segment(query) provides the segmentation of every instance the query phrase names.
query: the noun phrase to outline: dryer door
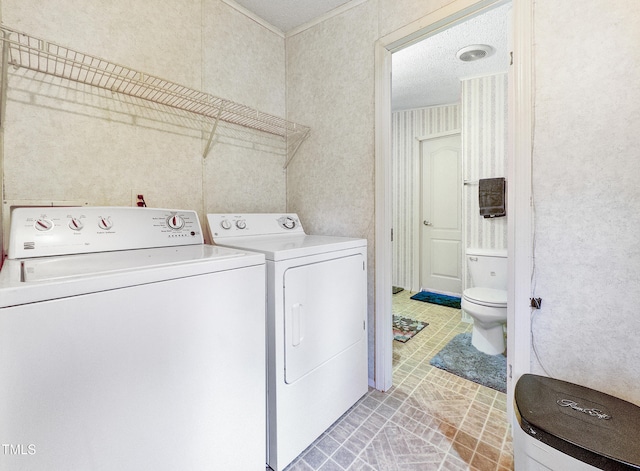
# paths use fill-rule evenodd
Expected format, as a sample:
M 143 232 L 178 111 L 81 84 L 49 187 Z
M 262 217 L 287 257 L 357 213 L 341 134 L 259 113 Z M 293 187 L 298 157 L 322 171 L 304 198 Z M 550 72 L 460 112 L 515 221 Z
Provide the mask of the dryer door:
M 362 340 L 366 331 L 366 274 L 364 258 L 361 254 L 348 256 L 287 269 L 284 274 L 284 283 L 285 317 L 284 321 L 285 355 L 285 383 L 291 384 L 321 365 Z

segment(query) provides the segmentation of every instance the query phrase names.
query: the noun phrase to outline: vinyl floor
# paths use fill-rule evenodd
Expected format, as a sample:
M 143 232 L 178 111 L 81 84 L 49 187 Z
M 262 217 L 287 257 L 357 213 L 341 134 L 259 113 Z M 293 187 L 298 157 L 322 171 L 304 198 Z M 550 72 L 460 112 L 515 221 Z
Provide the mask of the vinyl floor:
M 288 467 L 285 471 L 409 471 L 452 470 L 505 471 L 513 469 L 513 449 L 506 411 L 506 395 L 435 368 L 429 364 L 430 359 L 457 334 L 471 331 L 471 325 L 461 321 L 460 310 L 408 299 L 413 293 L 406 291 L 393 295 L 393 313 L 428 322 L 429 326 L 405 343 L 394 341 L 393 362 L 393 387 L 384 393 L 370 388 L 367 394 L 338 420 Z

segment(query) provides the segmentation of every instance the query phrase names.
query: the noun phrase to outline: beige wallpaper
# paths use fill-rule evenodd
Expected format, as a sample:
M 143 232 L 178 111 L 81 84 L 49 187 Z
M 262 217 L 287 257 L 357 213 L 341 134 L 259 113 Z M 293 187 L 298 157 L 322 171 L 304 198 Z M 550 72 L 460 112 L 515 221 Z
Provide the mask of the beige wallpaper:
M 64 201 L 94 205 L 131 205 L 132 192 L 143 193 L 148 206 L 198 210 L 203 223 L 205 211 L 284 211 L 286 206 L 285 141 L 272 136 L 221 125 L 206 160 L 201 158 L 212 124 L 187 114 L 108 92 L 11 69 L 10 73 L 4 140 L 4 198 L 10 205 L 13 201 L 40 203 L 48 201 Z M 184 85 L 250 106 L 264 112 L 285 117 L 284 39 L 254 22 L 219 0 L 170 0 L 163 2 L 85 2 L 80 9 L 73 0 L 43 2 L 32 0 L 2 0 L 2 16 L 6 26 Z
M 205 91 L 253 107 L 262 112 L 285 118 L 285 55 L 283 38 L 262 27 L 221 1 L 203 1 L 203 87 Z M 240 127 L 222 124 L 219 128 L 211 151 L 204 162 L 204 204 L 207 212 L 280 212 L 286 210 L 286 174 L 283 169 L 286 159 L 286 144 L 281 138 Z
M 288 209 L 299 214 L 308 232 L 315 233 L 367 238 L 369 246 L 369 337 L 370 377 L 373 377 L 373 264 L 374 226 L 374 115 L 373 110 L 374 80 L 373 73 L 374 67 L 373 44 L 376 38 L 377 18 L 376 1 L 364 3 L 301 33 L 287 39 L 287 110 L 289 119 L 311 126 L 311 133 L 289 166 L 287 178 L 288 193 L 287 198 Z
M 535 295 L 543 298 L 542 310 L 535 311 L 532 328 L 539 358 L 532 354 L 534 371 L 544 374 L 543 365 L 549 375 L 586 385 L 640 404 L 640 349 L 636 336 L 640 329 L 637 306 L 640 301 L 640 193 L 638 189 L 640 129 L 640 63 L 635 60 L 638 34 L 640 30 L 640 3 L 634 0 L 594 0 L 587 10 L 579 0 L 555 1 L 535 1 L 536 74 L 535 79 L 535 121 L 533 179 L 535 218 L 534 284 Z M 589 51 L 590 60 L 565 51 Z

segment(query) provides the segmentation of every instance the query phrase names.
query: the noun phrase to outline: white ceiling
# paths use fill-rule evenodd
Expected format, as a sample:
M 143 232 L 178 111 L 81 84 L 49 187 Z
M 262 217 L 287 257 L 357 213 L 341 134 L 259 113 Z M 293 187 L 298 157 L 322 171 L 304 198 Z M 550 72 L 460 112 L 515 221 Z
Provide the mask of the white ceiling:
M 509 64 L 509 51 L 507 42 L 511 4 L 506 4 L 447 29 L 418 43 L 392 54 L 392 107 L 393 111 L 460 102 L 460 80 L 471 77 L 506 72 Z M 226 0 L 231 4 L 236 3 L 284 33 L 300 28 L 318 18 L 328 14 L 333 10 L 349 3 L 360 4 L 360 0 Z M 466 63 L 456 59 L 456 51 L 471 44 L 483 44 L 491 46 L 496 50 L 490 57 L 474 62 Z
M 399 110 L 454 103 L 460 100 L 460 79 L 505 72 L 508 70 L 510 59 L 508 44 L 509 19 L 511 6 L 507 4 L 447 29 L 418 43 L 392 54 L 392 107 L 394 111 Z M 491 45 L 495 50 L 493 54 L 483 59 L 473 62 L 462 62 L 456 58 L 457 51 L 464 47 L 474 44 Z
M 348 3 L 353 0 L 235 0 L 235 2 L 285 33 L 290 31 L 328 13 L 332 10 L 338 7 Z

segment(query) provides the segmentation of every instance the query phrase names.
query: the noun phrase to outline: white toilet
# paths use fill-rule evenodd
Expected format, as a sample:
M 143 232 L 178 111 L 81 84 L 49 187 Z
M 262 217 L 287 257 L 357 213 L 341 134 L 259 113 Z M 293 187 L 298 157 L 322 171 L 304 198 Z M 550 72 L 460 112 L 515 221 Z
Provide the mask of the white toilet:
M 464 290 L 461 303 L 461 309 L 473 318 L 472 345 L 478 350 L 491 355 L 502 354 L 505 350 L 504 331 L 503 327 L 507 320 L 507 250 L 492 250 L 468 248 L 466 252 L 467 258 L 467 265 L 473 286 Z

